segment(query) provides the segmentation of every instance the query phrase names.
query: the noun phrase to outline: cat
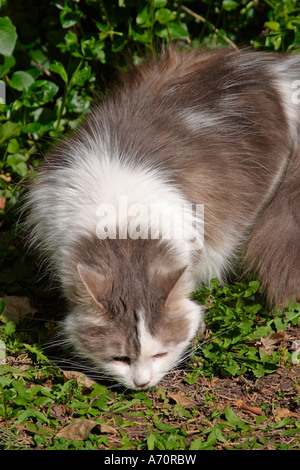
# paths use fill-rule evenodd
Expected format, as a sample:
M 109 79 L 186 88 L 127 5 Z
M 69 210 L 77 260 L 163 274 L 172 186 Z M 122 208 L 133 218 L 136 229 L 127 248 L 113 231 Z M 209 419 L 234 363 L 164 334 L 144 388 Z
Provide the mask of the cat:
M 171 46 L 159 59 L 153 58 L 123 75 L 110 94 L 95 106 L 82 125 L 53 149 L 39 169 L 27 196 L 28 227 L 31 231 L 30 243 L 38 248 L 59 280 L 70 307 L 62 324 L 65 337 L 79 355 L 91 362 L 92 366 L 128 388 L 139 390 L 154 386 L 181 360 L 204 321 L 203 308 L 190 299 L 190 293 L 202 284 L 208 284 L 213 277 L 225 282 L 232 273 L 253 274 L 259 281 L 271 306 L 283 305 L 300 291 L 300 146 L 299 134 L 300 110 L 298 88 L 300 77 L 300 56 L 223 50 L 182 52 Z

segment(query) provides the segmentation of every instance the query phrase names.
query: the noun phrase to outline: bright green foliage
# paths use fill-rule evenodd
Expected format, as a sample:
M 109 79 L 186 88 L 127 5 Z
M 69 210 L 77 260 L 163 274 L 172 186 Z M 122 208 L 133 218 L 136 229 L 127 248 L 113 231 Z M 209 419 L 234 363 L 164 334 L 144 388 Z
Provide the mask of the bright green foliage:
M 289 324 L 296 325 L 300 319 L 300 305 L 295 302 L 291 303 L 290 307 L 284 312 L 275 312 L 269 313 L 262 307 L 263 303 L 257 303 L 260 301 L 258 292 L 259 286 L 258 282 L 252 281 L 247 284 L 237 283 L 228 286 L 220 287 L 217 280 L 212 280 L 212 288 L 203 288 L 193 294 L 193 298 L 197 300 L 202 304 L 206 303 L 209 308 L 206 315 L 206 325 L 211 332 L 209 337 L 201 343 L 201 339 L 195 348 L 194 361 L 203 363 L 201 372 L 208 375 L 221 373 L 226 376 L 235 376 L 250 371 L 258 377 L 275 371 L 282 361 L 288 361 L 292 364 L 291 354 L 284 350 L 271 351 L 268 355 L 259 346 L 260 339 L 281 331 L 285 330 Z

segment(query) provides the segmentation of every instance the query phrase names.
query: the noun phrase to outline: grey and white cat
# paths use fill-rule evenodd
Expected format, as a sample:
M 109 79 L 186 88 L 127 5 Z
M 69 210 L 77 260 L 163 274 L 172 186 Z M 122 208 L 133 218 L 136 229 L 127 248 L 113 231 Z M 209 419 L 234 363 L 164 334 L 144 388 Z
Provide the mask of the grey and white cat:
M 300 142 L 299 135 L 300 113 L 300 56 L 226 51 L 180 53 L 172 47 L 158 61 L 152 60 L 120 78 L 120 84 L 87 118 L 83 126 L 56 147 L 39 170 L 27 200 L 31 241 L 47 257 L 69 303 L 69 310 L 63 323 L 64 334 L 77 353 L 91 362 L 96 370 L 102 371 L 129 388 L 139 389 L 153 386 L 179 362 L 202 323 L 202 309 L 188 297 L 192 290 L 216 277 L 223 282 L 231 271 L 254 273 L 260 281 L 270 304 L 280 305 L 300 293 Z

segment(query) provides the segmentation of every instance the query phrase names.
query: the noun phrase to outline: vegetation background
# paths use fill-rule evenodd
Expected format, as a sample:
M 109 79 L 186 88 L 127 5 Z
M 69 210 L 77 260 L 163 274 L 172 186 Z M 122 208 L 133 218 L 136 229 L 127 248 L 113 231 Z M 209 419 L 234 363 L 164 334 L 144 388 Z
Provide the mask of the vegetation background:
M 300 9 L 298 0 L 205 0 L 201 1 L 147 0 L 2 0 L 0 10 L 0 263 L 0 449 L 208 449 L 239 448 L 300 449 L 299 378 L 298 345 L 300 308 L 296 301 L 283 313 L 265 311 L 260 300 L 258 283 L 254 281 L 220 288 L 216 280 L 211 289 L 202 289 L 194 294 L 195 299 L 207 304 L 208 330 L 202 343 L 195 342 L 195 353 L 187 369 L 173 373 L 166 383 L 152 391 L 137 393 L 122 391 L 64 372 L 52 362 L 41 347 L 55 332 L 55 320 L 62 310 L 62 302 L 40 274 L 35 256 L 24 251 L 22 233 L 17 224 L 20 195 L 26 179 L 32 177 L 41 160 L 53 142 L 79 125 L 95 100 L 105 93 L 120 71 L 125 70 L 128 55 L 137 65 L 147 53 L 155 53 L 171 39 L 185 48 L 201 46 L 212 48 L 223 46 L 235 49 L 250 48 L 272 52 L 300 53 Z M 79 418 L 84 428 L 82 435 L 76 427 L 69 435 L 62 430 Z

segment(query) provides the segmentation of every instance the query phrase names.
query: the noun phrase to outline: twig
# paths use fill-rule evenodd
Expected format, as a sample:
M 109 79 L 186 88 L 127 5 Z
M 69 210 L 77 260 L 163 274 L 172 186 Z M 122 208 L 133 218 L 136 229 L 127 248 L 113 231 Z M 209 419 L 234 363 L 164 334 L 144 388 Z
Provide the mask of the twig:
M 38 68 L 49 77 L 51 76 L 51 72 L 48 70 L 36 59 L 18 42 L 18 46 L 22 51 L 24 53 L 32 60 L 33 60 Z
M 213 29 L 213 32 L 224 39 L 231 47 L 237 51 L 239 51 L 238 47 L 237 47 L 233 41 L 232 41 L 226 36 L 221 35 L 219 29 L 205 19 L 205 18 L 189 9 L 189 8 L 183 5 L 180 7 L 187 13 L 195 18 L 200 20 L 203 23 L 209 23 Z
M 235 406 L 251 414 L 259 415 L 263 415 L 262 409 L 259 407 L 254 406 L 250 406 L 244 403 L 243 400 L 240 399 L 235 402 Z

